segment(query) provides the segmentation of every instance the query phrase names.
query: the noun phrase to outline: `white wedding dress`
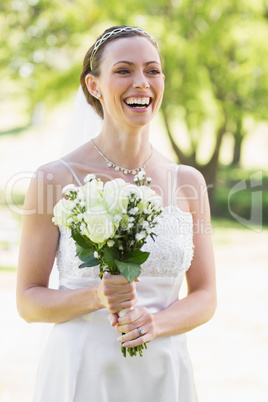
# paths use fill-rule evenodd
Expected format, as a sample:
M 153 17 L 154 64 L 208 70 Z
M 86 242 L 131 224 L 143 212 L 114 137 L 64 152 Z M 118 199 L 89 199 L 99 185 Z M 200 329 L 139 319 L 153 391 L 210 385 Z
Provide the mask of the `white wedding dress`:
M 191 364 L 188 354 L 185 334 L 157 338 L 148 344 L 148 349 L 143 351 L 143 357 L 123 357 L 117 338 L 119 334 L 110 324 L 108 320 L 109 313 L 104 309 L 54 326 L 38 368 L 35 390 L 34 402 L 197 402 Z M 164 310 L 178 299 L 178 295 L 185 273 L 189 269 L 193 254 L 193 228 L 192 215 L 172 205 L 165 208 L 160 217 L 160 223 L 155 229 L 157 236 L 155 242 L 150 238 L 143 248 L 151 254 L 142 267 L 141 281 L 137 284 L 138 304 L 145 306 L 153 313 Z M 80 261 L 75 255 L 75 245 L 68 230 L 61 227 L 57 258 L 60 289 L 74 289 L 99 283 L 98 267 L 78 269 Z

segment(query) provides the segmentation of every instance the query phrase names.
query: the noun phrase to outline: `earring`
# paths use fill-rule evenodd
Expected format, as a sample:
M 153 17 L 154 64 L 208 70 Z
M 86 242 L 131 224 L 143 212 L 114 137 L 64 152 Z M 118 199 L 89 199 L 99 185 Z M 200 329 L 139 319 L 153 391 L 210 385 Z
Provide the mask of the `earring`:
M 99 93 L 98 92 L 96 96 L 98 97 L 96 98 L 101 98 L 102 95 Z

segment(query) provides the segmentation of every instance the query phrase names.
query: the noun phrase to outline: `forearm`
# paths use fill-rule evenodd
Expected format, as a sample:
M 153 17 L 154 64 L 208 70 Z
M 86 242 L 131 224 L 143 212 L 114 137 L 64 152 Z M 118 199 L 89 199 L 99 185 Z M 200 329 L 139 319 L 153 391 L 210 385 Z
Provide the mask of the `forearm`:
M 156 330 L 156 337 L 159 337 L 175 335 L 187 332 L 203 324 L 211 319 L 215 311 L 216 305 L 216 295 L 204 289 L 194 291 L 184 298 L 175 302 L 165 310 L 154 314 L 154 318 Z
M 63 290 L 49 289 L 43 286 L 34 286 L 25 290 L 22 294 L 18 295 L 17 299 L 18 311 L 22 318 L 29 322 L 47 322 L 58 323 L 70 320 L 75 318 L 98 310 L 103 308 L 98 298 L 98 285 L 95 285 L 73 290 Z

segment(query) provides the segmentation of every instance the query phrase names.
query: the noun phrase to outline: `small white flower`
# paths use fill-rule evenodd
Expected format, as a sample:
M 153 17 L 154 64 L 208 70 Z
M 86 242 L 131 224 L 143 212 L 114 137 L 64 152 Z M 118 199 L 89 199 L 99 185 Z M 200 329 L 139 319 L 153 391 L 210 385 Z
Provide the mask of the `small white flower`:
M 146 233 L 148 234 L 152 233 L 152 229 L 149 227 L 146 228 Z
M 139 208 L 137 207 L 133 207 L 135 208 L 131 208 L 129 211 L 130 216 L 131 215 L 135 215 L 139 212 Z
M 115 243 L 115 241 L 110 239 L 110 240 L 107 241 L 107 246 L 109 247 L 113 247 Z
M 83 218 L 83 214 L 81 213 L 80 212 L 77 216 L 78 221 L 81 222 Z
M 87 183 L 97 178 L 96 177 L 94 174 L 89 174 L 87 175 L 86 175 L 84 179 L 84 183 Z
M 135 220 L 135 218 L 134 217 L 130 217 L 129 220 L 129 222 L 134 222 Z
M 152 210 L 151 211 L 151 207 L 149 204 L 148 208 L 145 208 L 143 212 L 147 215 L 151 214 Z
M 135 237 L 137 241 L 139 241 L 145 238 L 146 238 L 146 233 L 147 232 L 143 231 L 139 233 L 137 233 Z
M 150 184 L 152 180 L 152 178 L 150 177 L 147 178 L 147 183 Z
M 120 249 L 118 250 L 123 250 L 123 246 L 121 245 L 120 244 L 118 248 Z
M 67 195 L 67 193 L 70 194 L 70 192 L 76 192 L 78 191 L 78 187 L 73 184 L 68 184 L 70 185 L 67 185 L 63 188 L 62 193 Z
M 146 177 L 145 171 L 144 170 L 140 170 L 142 171 L 138 172 L 137 176 L 139 180 L 144 180 Z
M 114 221 L 116 222 L 120 222 L 122 220 L 122 216 L 118 214 L 117 213 L 114 217 Z
M 122 209 L 121 212 L 122 214 L 126 214 L 127 213 L 126 209 Z
M 69 224 L 73 223 L 73 217 L 72 219 L 71 217 L 67 219 L 67 223 Z
M 81 235 L 82 233 L 82 235 L 86 233 L 86 225 L 83 221 L 80 225 Z
M 85 207 L 86 206 L 86 202 L 85 201 L 81 201 L 80 204 L 81 207 Z
M 97 251 L 94 251 L 94 254 L 93 254 L 96 259 L 99 259 L 99 255 Z
M 127 230 L 131 229 L 134 225 L 133 223 L 128 223 L 127 228 Z
M 148 228 L 149 224 L 147 221 L 143 221 L 141 225 L 144 229 Z

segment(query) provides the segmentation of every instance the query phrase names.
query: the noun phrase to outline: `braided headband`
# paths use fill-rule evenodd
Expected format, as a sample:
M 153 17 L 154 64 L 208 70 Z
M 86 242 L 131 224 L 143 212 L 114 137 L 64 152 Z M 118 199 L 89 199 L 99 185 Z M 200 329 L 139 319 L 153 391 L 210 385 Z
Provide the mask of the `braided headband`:
M 142 33 L 148 37 L 153 41 L 158 49 L 158 45 L 156 41 L 149 33 L 142 29 L 141 28 L 125 26 L 127 27 L 117 28 L 112 31 L 105 34 L 95 43 L 90 59 L 90 69 L 92 70 L 93 61 L 96 54 L 101 45 L 105 42 L 110 38 L 114 36 L 116 36 L 122 32 L 138 32 Z

